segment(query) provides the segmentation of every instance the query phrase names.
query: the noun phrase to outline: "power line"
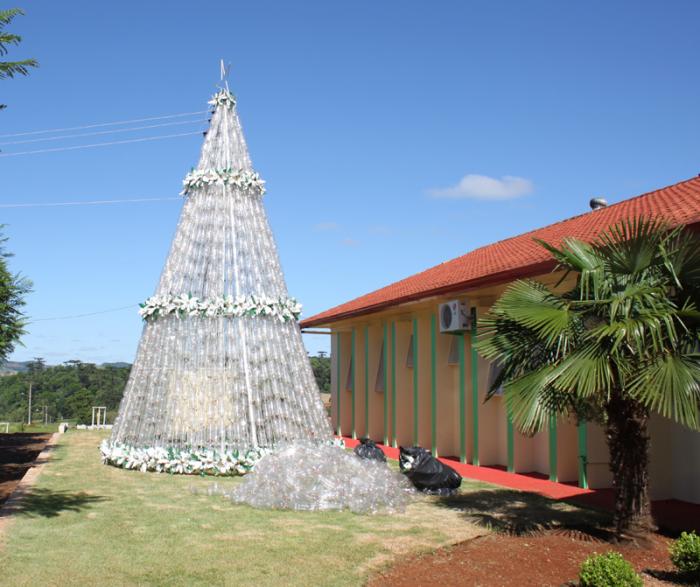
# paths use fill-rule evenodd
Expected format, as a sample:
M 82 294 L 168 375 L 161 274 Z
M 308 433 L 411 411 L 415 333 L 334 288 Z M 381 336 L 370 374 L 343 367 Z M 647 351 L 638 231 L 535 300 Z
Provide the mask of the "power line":
M 187 136 L 200 135 L 205 131 L 201 131 L 191 132 L 140 138 L 84 145 L 35 150 L 31 151 L 4 153 L 0 153 L 0 158 L 42 153 L 57 152 L 75 150 L 93 148 L 124 144 L 150 141 Z
M 112 122 L 102 123 L 98 123 L 80 126 L 24 132 L 0 135 L 0 138 L 8 138 L 40 134 L 78 130 L 93 128 L 126 124 L 159 120 L 204 114 L 210 112 L 207 110 L 183 113 L 144 118 L 134 119 Z
M 162 198 L 140 198 L 126 199 L 104 200 L 82 201 L 58 202 L 28 203 L 0 204 L 0 209 L 13 208 L 26 208 L 49 207 L 92 205 L 116 204 L 127 203 L 139 203 L 144 202 L 167 201 L 182 200 L 182 197 L 166 197 Z
M 130 305 L 121 307 L 104 310 L 88 313 L 73 315 L 54 317 L 44 318 L 40 318 L 31 320 L 26 324 L 31 324 L 37 322 L 48 321 L 63 320 L 80 318 L 93 316 L 96 315 L 131 309 L 140 305 L 138 304 L 130 304 Z
M 40 142 L 53 141 L 66 139 L 79 138 L 102 135 L 127 132 L 131 132 L 155 128 L 183 125 L 206 122 L 200 118 L 195 120 L 172 122 L 158 124 L 108 130 L 87 133 L 67 135 L 62 135 L 51 137 L 46 137 L 1 143 L 0 146 L 24 144 Z

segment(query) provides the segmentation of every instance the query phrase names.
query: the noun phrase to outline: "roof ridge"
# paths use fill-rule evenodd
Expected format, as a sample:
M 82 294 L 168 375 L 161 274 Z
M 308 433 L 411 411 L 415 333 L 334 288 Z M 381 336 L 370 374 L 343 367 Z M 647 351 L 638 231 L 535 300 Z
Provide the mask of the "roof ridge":
M 302 328 L 307 323 L 316 324 L 321 316 L 327 319 L 347 313 L 364 313 L 372 308 L 402 299 L 412 299 L 417 295 L 427 295 L 451 285 L 464 284 L 478 277 L 464 275 L 459 279 L 455 276 L 446 279 L 445 271 L 460 271 L 460 267 L 471 266 L 468 258 L 485 258 L 495 255 L 500 257 L 512 248 L 528 242 L 533 242 L 537 236 L 550 239 L 566 233 L 566 229 L 560 229 L 563 224 L 572 223 L 571 236 L 579 239 L 583 233 L 587 233 L 586 238 L 591 238 L 591 234 L 599 228 L 604 231 L 602 224 L 614 224 L 620 220 L 620 213 L 615 210 L 620 207 L 630 208 L 629 213 L 638 215 L 653 214 L 657 197 L 664 201 L 669 198 L 677 203 L 689 196 L 694 203 L 700 193 L 700 175 L 634 196 L 622 199 L 601 209 L 584 212 L 522 233 L 489 243 L 385 285 L 302 320 Z M 668 220 L 685 224 L 697 224 L 700 220 L 700 205 L 692 204 L 682 220 L 672 209 L 665 209 Z M 515 271 L 516 267 L 495 265 L 491 262 L 490 275 Z M 530 265 L 543 262 L 542 258 L 531 251 L 527 260 Z M 422 281 L 433 281 L 433 287 L 419 286 L 411 287 Z M 642 204 L 635 206 L 635 202 L 649 197 L 650 204 Z M 362 299 L 366 305 L 353 308 L 348 306 L 356 305 Z M 590 227 L 582 233 L 581 229 L 586 226 Z M 510 248 L 503 243 L 514 243 Z M 526 260 L 520 259 L 519 264 Z
M 657 192 L 672 188 L 696 180 L 700 180 L 700 174 L 691 178 L 677 182 L 634 196 L 626 198 L 612 204 L 610 204 L 599 210 L 590 210 L 537 228 L 492 242 L 470 250 L 463 254 L 433 266 L 435 267 L 445 263 L 449 263 L 480 250 L 519 238 L 574 220 L 601 210 L 608 210 L 620 205 L 628 203 L 651 195 Z M 421 271 L 413 275 L 424 273 Z M 423 271 L 429 271 L 432 267 L 425 270 Z

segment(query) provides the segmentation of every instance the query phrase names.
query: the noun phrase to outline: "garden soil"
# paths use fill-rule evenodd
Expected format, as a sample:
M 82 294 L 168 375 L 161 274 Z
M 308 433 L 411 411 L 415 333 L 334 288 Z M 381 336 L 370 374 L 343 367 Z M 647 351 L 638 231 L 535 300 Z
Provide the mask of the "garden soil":
M 4 503 L 16 487 L 28 469 L 30 469 L 37 457 L 45 447 L 52 434 L 28 433 L 16 433 L 14 434 L 0 434 L 0 505 Z
M 643 576 L 644 584 L 651 586 L 672 584 L 663 581 L 675 577 L 667 550 L 671 540 L 658 534 L 653 535 L 642 545 L 616 545 L 578 531 L 553 530 L 526 536 L 516 536 L 496 533 L 448 547 L 398 564 L 370 579 L 367 587 L 410 587 L 426 585 L 484 587 L 532 587 L 561 586 L 576 580 L 582 562 L 590 555 L 614 550 L 620 552 Z

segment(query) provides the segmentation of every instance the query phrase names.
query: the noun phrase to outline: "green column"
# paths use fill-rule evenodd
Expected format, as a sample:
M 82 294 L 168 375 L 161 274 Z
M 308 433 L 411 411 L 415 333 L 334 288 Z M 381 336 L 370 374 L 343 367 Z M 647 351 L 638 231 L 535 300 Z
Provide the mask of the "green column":
M 356 331 L 353 327 L 351 335 L 351 362 L 350 366 L 351 374 L 351 432 L 353 440 L 357 438 L 356 431 L 356 405 L 355 372 L 356 362 L 355 358 L 356 352 Z
M 438 457 L 437 444 L 437 384 L 436 361 L 436 319 L 434 313 L 431 317 L 431 450 L 434 457 Z
M 549 421 L 549 480 L 555 482 L 558 480 L 557 471 L 557 425 L 556 416 L 552 415 Z
M 383 326 L 382 353 L 383 353 L 382 360 L 384 366 L 383 379 L 383 444 L 387 447 L 389 442 L 388 421 L 388 398 L 389 394 L 388 383 L 388 371 L 389 367 L 388 360 L 388 341 L 387 332 L 388 328 L 385 322 Z
M 472 428 L 473 450 L 472 464 L 478 466 L 479 464 L 479 408 L 478 385 L 478 354 L 475 347 L 477 332 L 477 312 L 475 306 L 471 310 L 472 323 L 470 340 L 471 352 L 471 374 L 472 396 Z
M 467 463 L 466 454 L 466 387 L 465 364 L 465 335 L 459 335 L 458 340 L 459 364 L 459 423 L 460 445 L 460 463 Z
M 341 380 L 341 334 L 336 332 L 336 393 L 337 391 L 336 400 L 336 414 L 337 422 L 336 433 L 339 437 L 342 435 L 341 428 L 341 391 L 342 387 Z
M 364 333 L 364 373 L 365 411 L 365 436 L 370 438 L 369 417 L 369 330 L 368 326 L 365 326 Z
M 506 406 L 507 416 L 507 472 L 514 473 L 514 430 L 512 416 L 509 408 Z
M 587 445 L 587 423 L 584 421 L 579 423 L 578 428 L 579 468 L 579 486 L 583 488 L 588 488 L 587 471 L 588 454 Z
M 391 420 L 392 442 L 392 447 L 397 448 L 396 417 L 396 325 L 394 321 L 392 321 L 391 326 Z
M 418 445 L 419 420 L 418 407 L 419 400 L 418 389 L 418 339 L 418 319 L 414 317 L 413 322 L 413 441 L 414 445 Z

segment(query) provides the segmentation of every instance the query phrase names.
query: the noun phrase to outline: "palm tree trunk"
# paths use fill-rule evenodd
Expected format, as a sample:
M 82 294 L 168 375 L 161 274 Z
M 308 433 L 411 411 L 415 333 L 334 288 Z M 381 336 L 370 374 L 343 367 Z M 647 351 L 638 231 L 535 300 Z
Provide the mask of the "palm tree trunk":
M 649 414 L 647 409 L 618 390 L 612 394 L 606 407 L 607 419 L 606 433 L 610 455 L 610 464 L 615 492 L 614 522 L 618 536 L 626 534 L 643 534 L 652 530 L 654 526 L 651 514 L 648 487 L 648 466 L 649 438 L 647 429 Z

